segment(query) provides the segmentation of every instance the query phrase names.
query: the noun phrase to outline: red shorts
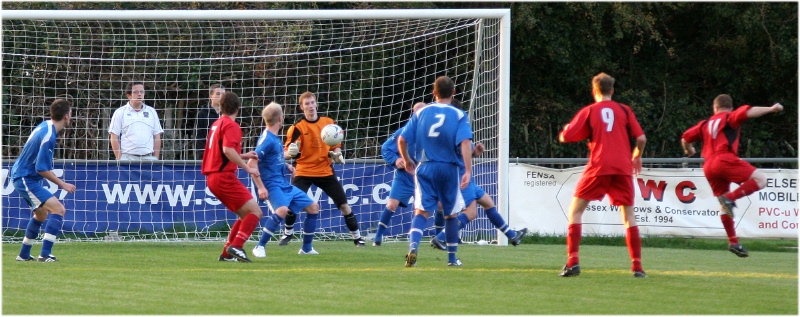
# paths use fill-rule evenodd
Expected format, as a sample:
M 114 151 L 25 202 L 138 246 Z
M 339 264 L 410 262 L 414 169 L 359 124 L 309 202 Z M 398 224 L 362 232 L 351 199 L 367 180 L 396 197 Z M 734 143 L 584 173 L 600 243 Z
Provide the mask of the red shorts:
M 703 166 L 703 170 L 706 178 L 711 186 L 714 196 L 719 196 L 730 191 L 730 183 L 740 184 L 750 179 L 756 168 L 747 162 L 732 154 L 724 154 L 718 155 L 706 160 Z
M 212 194 L 214 194 L 218 200 L 222 202 L 229 210 L 234 212 L 240 209 L 245 203 L 254 198 L 250 192 L 237 177 L 235 173 L 231 172 L 218 172 L 206 175 L 207 185 Z
M 634 196 L 633 177 L 629 175 L 605 175 L 593 177 L 582 177 L 577 186 L 574 196 L 588 200 L 602 200 L 606 194 L 609 196 L 611 205 L 620 206 L 632 206 Z

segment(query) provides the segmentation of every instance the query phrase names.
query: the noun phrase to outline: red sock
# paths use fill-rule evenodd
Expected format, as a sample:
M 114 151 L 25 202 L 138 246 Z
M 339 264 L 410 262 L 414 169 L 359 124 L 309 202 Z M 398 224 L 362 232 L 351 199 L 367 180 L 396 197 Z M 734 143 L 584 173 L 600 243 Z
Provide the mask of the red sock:
M 242 248 L 244 244 L 250 237 L 257 225 L 258 225 L 259 219 L 256 215 L 252 214 L 248 214 L 242 219 L 242 223 L 231 245 L 237 248 Z
M 579 256 L 578 256 L 582 231 L 582 224 L 572 224 L 568 226 L 568 231 L 566 239 L 568 257 L 566 265 L 567 267 L 571 267 L 579 264 Z
M 225 257 L 229 256 L 227 252 L 227 248 L 231 245 L 236 235 L 237 235 L 242 221 L 237 219 L 233 225 L 232 225 L 230 234 L 222 252 L 222 256 L 226 256 Z
M 729 241 L 730 244 L 734 244 L 739 243 L 738 239 L 736 235 L 734 224 L 734 220 L 730 217 L 730 215 L 722 213 L 720 217 L 724 228 L 728 237 Z
M 628 248 L 630 257 L 632 261 L 632 271 L 643 271 L 641 263 L 641 240 L 639 231 L 638 226 L 635 226 L 627 228 L 626 241 Z
M 727 198 L 733 201 L 735 201 L 741 198 L 749 195 L 759 190 L 760 189 L 757 183 L 754 179 L 749 179 L 751 180 L 746 181 L 740 185 L 737 189 L 724 195 Z

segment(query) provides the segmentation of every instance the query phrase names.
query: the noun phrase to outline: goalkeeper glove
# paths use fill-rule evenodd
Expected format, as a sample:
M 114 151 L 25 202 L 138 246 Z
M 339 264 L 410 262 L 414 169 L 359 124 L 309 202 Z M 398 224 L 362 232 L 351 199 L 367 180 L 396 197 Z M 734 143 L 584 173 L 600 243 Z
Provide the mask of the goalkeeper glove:
M 299 153 L 299 141 L 292 143 L 288 146 L 287 153 L 292 157 L 296 157 Z
M 329 151 L 329 157 L 334 161 L 332 162 L 343 164 L 345 163 L 345 160 L 340 152 Z

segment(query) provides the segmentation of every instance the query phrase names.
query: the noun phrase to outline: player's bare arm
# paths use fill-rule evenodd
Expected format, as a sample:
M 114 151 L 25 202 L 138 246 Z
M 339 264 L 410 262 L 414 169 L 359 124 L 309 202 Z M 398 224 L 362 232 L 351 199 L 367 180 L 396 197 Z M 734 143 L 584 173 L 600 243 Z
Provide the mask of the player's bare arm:
M 485 149 L 484 145 L 480 142 L 476 142 L 478 143 L 475 143 L 475 147 L 472 153 L 473 158 L 474 157 L 478 157 L 482 154 Z
M 260 176 L 258 169 L 249 167 L 245 161 L 243 160 L 242 155 L 237 152 L 235 148 L 225 147 L 223 145 L 223 152 L 228 159 L 239 167 L 246 171 L 249 174 L 255 176 Z M 255 154 L 255 152 L 250 152 L 245 155 L 249 155 L 250 153 Z
M 398 151 L 404 163 L 404 170 L 409 173 L 413 175 L 415 170 L 415 166 L 414 162 L 410 158 L 408 151 L 408 144 L 401 134 L 401 136 L 399 136 L 397 141 L 398 143 Z
M 783 110 L 783 106 L 779 103 L 775 103 L 774 105 L 767 107 L 751 107 L 747 112 L 747 117 L 750 118 L 756 118 L 770 113 L 779 112 Z
M 471 179 L 472 161 L 472 141 L 469 139 L 464 139 L 460 144 L 461 153 L 462 157 L 465 167 L 465 172 L 462 176 L 460 186 L 461 189 L 465 189 L 469 184 Z
M 644 148 L 646 144 L 646 136 L 641 134 L 636 140 L 636 146 L 633 151 L 632 156 L 633 167 L 634 171 L 633 170 L 634 175 L 638 175 L 642 169 L 642 156 Z
M 269 195 L 268 191 L 265 186 L 260 176 L 251 175 L 254 182 L 256 186 L 259 199 L 264 200 L 268 199 Z M 248 159 L 247 165 L 252 168 L 257 168 L 258 160 L 256 159 Z
M 76 189 L 76 186 L 72 184 L 64 182 L 64 181 L 59 178 L 50 170 L 49 171 L 39 172 L 38 173 L 46 179 L 57 185 L 61 188 L 70 193 L 74 193 Z
M 685 139 L 681 139 L 681 143 L 684 153 L 688 157 L 693 157 L 696 152 L 695 147 L 694 149 L 693 143 L 689 142 L 688 143 Z
M 258 161 L 258 156 L 256 152 L 255 151 L 251 151 L 246 153 L 240 154 L 240 156 L 242 159 L 243 160 L 254 160 Z

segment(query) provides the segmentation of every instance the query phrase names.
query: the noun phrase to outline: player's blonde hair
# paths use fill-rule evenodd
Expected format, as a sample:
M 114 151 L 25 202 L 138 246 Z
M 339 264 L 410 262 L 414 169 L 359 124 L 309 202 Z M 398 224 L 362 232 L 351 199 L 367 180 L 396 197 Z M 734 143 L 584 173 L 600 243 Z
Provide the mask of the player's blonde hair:
M 274 102 L 272 102 L 263 109 L 261 114 L 264 121 L 268 127 L 273 126 L 278 123 L 279 119 L 283 116 L 283 109 L 282 111 L 283 106 Z

